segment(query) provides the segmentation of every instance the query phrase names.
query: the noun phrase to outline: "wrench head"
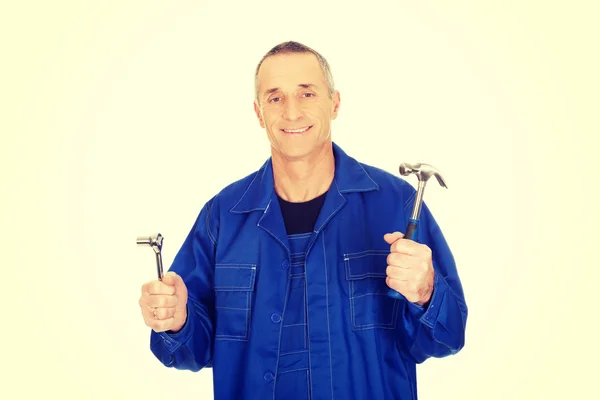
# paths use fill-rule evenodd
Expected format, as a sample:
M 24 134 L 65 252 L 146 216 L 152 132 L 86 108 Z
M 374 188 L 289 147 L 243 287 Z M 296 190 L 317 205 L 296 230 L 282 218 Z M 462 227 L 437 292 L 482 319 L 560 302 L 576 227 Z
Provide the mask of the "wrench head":
M 399 169 L 399 171 L 402 176 L 407 176 L 412 174 L 416 175 L 420 182 L 427 182 L 431 176 L 435 176 L 435 177 L 441 187 L 447 188 L 446 182 L 438 170 L 434 167 L 428 164 L 420 163 L 401 163 Z
M 163 242 L 163 236 L 159 233 L 147 236 L 139 236 L 137 239 L 137 244 L 140 246 L 151 246 L 156 253 L 160 253 L 162 248 Z

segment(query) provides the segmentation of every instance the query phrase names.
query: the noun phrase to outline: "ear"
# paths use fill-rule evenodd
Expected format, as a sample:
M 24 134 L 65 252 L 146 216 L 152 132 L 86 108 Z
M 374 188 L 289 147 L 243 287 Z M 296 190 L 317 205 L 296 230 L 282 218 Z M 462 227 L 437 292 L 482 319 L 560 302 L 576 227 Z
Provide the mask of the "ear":
M 256 101 L 254 103 L 254 109 L 256 114 L 259 121 L 260 126 L 264 129 L 265 128 L 265 124 L 263 119 L 262 116 L 261 111 Z
M 339 91 L 335 91 L 333 98 L 333 103 L 332 120 L 336 119 L 338 115 L 341 101 Z

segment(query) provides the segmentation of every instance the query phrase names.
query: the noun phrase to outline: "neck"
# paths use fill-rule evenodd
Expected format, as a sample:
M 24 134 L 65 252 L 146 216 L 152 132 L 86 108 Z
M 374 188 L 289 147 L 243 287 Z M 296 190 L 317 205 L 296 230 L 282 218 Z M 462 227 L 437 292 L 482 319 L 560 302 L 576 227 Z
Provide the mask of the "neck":
M 314 154 L 301 159 L 289 159 L 274 151 L 272 153 L 274 181 L 275 189 L 278 195 L 285 200 L 291 202 L 303 202 L 313 199 L 326 192 L 329 188 L 334 177 L 335 163 L 331 143 L 329 143 L 320 150 Z

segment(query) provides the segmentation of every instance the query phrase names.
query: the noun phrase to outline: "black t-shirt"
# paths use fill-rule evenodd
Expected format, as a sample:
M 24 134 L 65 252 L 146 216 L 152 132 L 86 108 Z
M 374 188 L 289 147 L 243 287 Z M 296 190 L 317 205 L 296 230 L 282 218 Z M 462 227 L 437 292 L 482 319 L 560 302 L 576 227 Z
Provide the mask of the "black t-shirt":
M 326 196 L 326 192 L 315 198 L 305 202 L 293 203 L 287 201 L 278 196 L 279 202 L 287 232 L 288 235 L 307 233 L 312 232 L 313 230 Z

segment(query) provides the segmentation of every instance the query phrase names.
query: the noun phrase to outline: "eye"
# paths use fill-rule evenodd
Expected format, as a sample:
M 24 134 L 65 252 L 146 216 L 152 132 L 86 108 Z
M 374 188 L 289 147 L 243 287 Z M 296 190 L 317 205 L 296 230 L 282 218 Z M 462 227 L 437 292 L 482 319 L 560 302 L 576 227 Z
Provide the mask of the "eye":
M 314 94 L 312 93 L 306 93 L 303 95 L 310 97 L 314 97 Z
M 279 97 L 276 97 L 272 98 L 268 101 L 270 102 L 274 102 L 279 99 L 281 99 Z

